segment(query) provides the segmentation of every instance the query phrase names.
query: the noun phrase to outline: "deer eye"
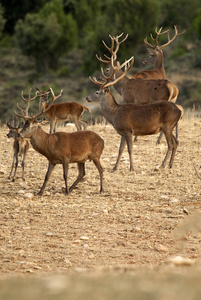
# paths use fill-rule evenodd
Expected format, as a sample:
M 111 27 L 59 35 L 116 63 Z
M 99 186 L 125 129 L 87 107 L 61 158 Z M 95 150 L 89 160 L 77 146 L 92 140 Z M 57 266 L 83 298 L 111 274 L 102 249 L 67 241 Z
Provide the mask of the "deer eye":
M 100 94 L 99 93 L 99 91 L 96 91 L 96 95 Z

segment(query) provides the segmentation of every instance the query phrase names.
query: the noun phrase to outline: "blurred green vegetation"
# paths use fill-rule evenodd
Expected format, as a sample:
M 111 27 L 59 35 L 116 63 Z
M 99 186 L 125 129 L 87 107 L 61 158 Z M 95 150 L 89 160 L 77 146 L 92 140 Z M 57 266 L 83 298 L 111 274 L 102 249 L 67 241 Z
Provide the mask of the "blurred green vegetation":
M 178 102 L 185 107 L 200 106 L 201 102 L 200 94 L 201 56 L 201 15 L 200 0 L 192 0 L 190 4 L 188 0 L 181 0 L 177 2 L 170 0 L 101 0 L 14 0 L 10 1 L 0 0 L 0 118 L 1 122 L 9 121 L 15 118 L 13 111 L 16 107 L 16 103 L 21 101 L 21 91 L 28 95 L 29 89 L 33 87 L 33 94 L 36 86 L 41 89 L 45 89 L 51 86 L 57 94 L 63 87 L 64 93 L 60 102 L 69 101 L 83 102 L 84 98 L 96 88 L 89 80 L 88 75 L 99 74 L 100 70 L 100 63 L 95 56 L 97 52 L 101 57 L 107 51 L 101 41 L 103 40 L 110 45 L 109 34 L 116 35 L 124 32 L 130 35 L 119 51 L 118 57 L 121 62 L 132 55 L 136 56 L 132 73 L 145 68 L 140 60 L 148 54 L 143 41 L 145 37 L 154 32 L 156 26 L 170 29 L 171 34 L 175 34 L 173 26 L 177 25 L 180 32 L 186 29 L 186 33 L 178 38 L 164 50 L 166 74 L 169 80 L 178 85 L 180 92 Z M 38 104 L 36 101 L 31 108 L 34 112 L 38 110 Z

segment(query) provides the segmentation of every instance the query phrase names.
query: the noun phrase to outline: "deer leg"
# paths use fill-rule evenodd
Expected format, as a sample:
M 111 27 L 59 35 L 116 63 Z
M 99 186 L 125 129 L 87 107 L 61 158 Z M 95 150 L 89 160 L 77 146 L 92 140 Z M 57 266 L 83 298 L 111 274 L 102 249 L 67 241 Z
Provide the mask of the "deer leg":
M 13 183 L 15 180 L 16 173 L 18 164 L 18 155 L 19 154 L 15 155 L 14 156 L 15 164 L 14 162 L 15 167 L 14 174 L 12 180 Z
M 176 140 L 178 140 L 178 122 L 175 127 L 176 133 Z
M 53 133 L 57 132 L 56 131 L 56 122 L 55 120 L 53 127 Z
M 174 135 L 172 135 L 172 139 L 174 147 L 173 145 L 173 147 L 172 154 L 170 160 L 169 166 L 171 169 L 174 161 L 174 159 L 175 155 L 178 144 L 178 140 L 176 139 Z
M 69 162 L 67 161 L 66 160 L 63 164 L 63 175 L 65 183 L 65 194 L 68 195 L 69 193 L 68 185 L 67 182 L 67 178 L 68 172 Z
M 161 131 L 157 140 L 156 144 L 160 144 L 163 133 L 162 131 Z
M 86 130 L 87 125 L 85 121 L 81 120 L 80 119 L 80 124 L 83 125 L 84 129 L 82 130 Z
M 138 141 L 137 140 L 137 136 L 134 137 L 134 142 Z
M 100 193 L 104 192 L 103 187 L 103 169 L 101 165 L 100 160 L 98 158 L 94 158 L 93 161 L 99 172 L 100 178 Z
M 23 152 L 21 159 L 22 175 L 23 182 L 24 180 L 25 182 L 24 173 L 24 167 L 25 163 L 24 165 L 25 156 Z
M 133 162 L 133 154 L 132 156 L 133 148 L 133 142 L 132 140 L 133 138 L 131 133 L 127 133 L 126 138 L 127 146 L 129 155 L 130 163 L 130 171 L 134 171 Z
M 9 180 L 11 177 L 14 166 L 15 162 L 15 157 L 14 155 L 13 160 L 10 173 L 8 177 Z
M 50 134 L 53 133 L 53 125 L 54 125 L 52 120 L 51 122 L 50 120 Z
M 49 164 L 47 172 L 45 176 L 45 179 L 43 184 L 38 194 L 38 195 L 42 195 L 46 186 L 47 182 L 48 181 L 55 166 L 55 164 L 52 164 L 50 161 Z
M 170 155 L 173 150 L 174 144 L 172 136 L 172 133 L 168 134 L 165 132 L 164 132 L 168 146 L 168 149 L 165 157 L 160 167 L 161 168 L 165 168 L 165 166 Z
M 121 139 L 119 150 L 119 152 L 117 160 L 115 165 L 113 169 L 113 171 L 116 171 L 121 157 L 126 144 L 126 140 L 124 136 L 122 136 Z
M 22 178 L 25 182 L 24 171 L 25 161 L 27 153 L 29 148 L 29 144 L 26 144 L 24 150 L 24 151 L 22 155 L 21 163 L 22 167 Z
M 74 118 L 74 122 L 77 129 L 77 131 L 81 131 L 81 126 L 79 120 L 76 118 Z
M 71 186 L 69 190 L 70 193 L 83 178 L 85 175 L 85 163 L 77 163 L 78 170 L 78 174 L 77 178 Z

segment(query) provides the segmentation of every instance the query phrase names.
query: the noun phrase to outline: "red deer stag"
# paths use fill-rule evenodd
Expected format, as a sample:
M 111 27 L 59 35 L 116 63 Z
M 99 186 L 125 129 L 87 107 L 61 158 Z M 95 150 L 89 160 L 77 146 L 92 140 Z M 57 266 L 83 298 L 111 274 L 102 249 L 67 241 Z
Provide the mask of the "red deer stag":
M 111 73 L 110 77 L 106 77 L 102 71 L 105 81 L 99 81 L 94 77 L 90 78 L 94 83 L 99 85 L 101 89 L 86 98 L 87 101 L 92 102 L 98 102 L 101 107 L 101 111 L 103 115 L 113 126 L 117 132 L 117 133 L 121 135 L 121 140 L 118 157 L 115 165 L 113 169 L 114 171 L 117 169 L 121 156 L 126 144 L 127 144 L 130 162 L 130 171 L 134 171 L 133 158 L 132 159 L 133 142 L 132 135 L 141 136 L 155 134 L 161 131 L 165 134 L 168 146 L 168 150 L 160 168 L 164 168 L 168 159 L 171 156 L 169 164 L 170 169 L 172 167 L 178 143 L 178 141 L 172 133 L 173 129 L 176 125 L 180 117 L 181 112 L 174 103 L 166 101 L 162 101 L 144 105 L 124 104 L 120 105 L 116 102 L 108 87 L 112 83 L 108 83 L 113 75 Z M 132 67 L 133 57 L 131 64 L 127 71 Z
M 10 173 L 8 179 L 10 179 L 11 178 L 14 166 L 15 166 L 14 174 L 13 175 L 12 180 L 14 183 L 18 164 L 18 157 L 21 156 L 22 177 L 22 178 L 25 182 L 24 171 L 25 161 L 26 157 L 29 147 L 29 142 L 27 139 L 21 138 L 18 137 L 19 129 L 20 131 L 23 126 L 23 123 L 20 123 L 18 127 L 14 127 L 7 123 L 7 127 L 9 128 L 9 132 L 7 135 L 8 138 L 14 138 L 13 146 L 13 150 L 14 152 L 12 165 Z
M 119 49 L 120 44 L 127 39 L 128 35 L 121 41 L 119 39 L 123 33 L 121 35 L 114 37 L 110 36 L 112 44 L 111 47 L 107 46 L 105 42 L 103 42 L 106 47 L 109 51 L 112 57 L 105 56 L 107 60 L 101 58 L 96 55 L 99 61 L 109 64 L 109 67 L 105 70 L 104 75 L 111 78 L 111 82 L 113 80 L 114 87 L 118 93 L 122 95 L 124 103 L 145 104 L 152 103 L 158 101 L 165 100 L 175 102 L 178 96 L 179 91 L 177 87 L 172 83 L 167 80 L 163 79 L 153 80 L 154 79 L 144 80 L 140 78 L 134 79 L 129 78 L 126 76 L 122 77 L 123 71 L 119 67 L 119 63 L 117 60 L 117 53 Z M 113 71 L 114 66 L 115 68 L 115 72 L 113 77 L 109 76 Z M 114 51 L 114 42 L 116 42 L 116 48 Z M 113 60 L 113 66 L 111 63 Z
M 27 100 L 27 110 L 22 110 L 18 104 L 18 108 L 23 112 L 21 114 L 14 112 L 25 120 L 25 124 L 19 134 L 20 137 L 25 138 L 29 138 L 33 148 L 48 159 L 49 163 L 44 182 L 38 194 L 42 195 L 53 170 L 57 164 L 63 164 L 63 175 L 65 183 L 65 195 L 69 194 L 83 178 L 85 175 L 85 162 L 88 160 L 92 160 L 98 170 L 100 177 L 100 193 L 103 192 L 103 170 L 100 161 L 100 157 L 104 147 L 104 140 L 98 135 L 91 131 L 81 131 L 70 133 L 62 132 L 58 132 L 50 134 L 46 133 L 40 126 L 36 119 L 43 114 L 45 114 L 52 106 L 56 99 L 62 95 L 62 90 L 58 96 L 54 95 L 52 88 L 49 89 L 52 95 L 52 100 L 50 105 L 35 116 L 29 116 L 28 114 L 29 100 Z M 71 163 L 77 163 L 78 169 L 78 174 L 77 178 L 69 189 L 67 179 L 69 164 Z
M 155 39 L 152 34 L 150 34 L 151 38 L 155 44 L 156 45 L 152 45 L 152 44 L 148 42 L 147 38 L 144 39 L 144 43 L 150 47 L 150 48 L 147 49 L 149 53 L 149 56 L 141 61 L 145 64 L 152 64 L 154 65 L 153 69 L 149 70 L 140 71 L 136 73 L 136 74 L 132 76 L 132 79 L 140 78 L 145 79 L 166 79 L 166 75 L 164 67 L 164 62 L 163 53 L 162 49 L 167 46 L 171 44 L 177 37 L 182 35 L 186 30 L 185 29 L 182 33 L 178 33 L 178 30 L 175 24 L 174 26 L 175 32 L 173 37 L 170 40 L 169 30 L 163 31 L 162 33 L 162 27 L 158 30 L 156 26 L 155 31 L 156 35 Z M 167 33 L 168 37 L 168 42 L 160 46 L 158 44 L 158 37 L 166 33 Z
M 63 103 L 53 104 L 49 110 L 45 113 L 47 120 L 49 120 L 50 124 L 50 133 L 56 132 L 56 126 L 57 122 L 62 121 L 62 122 L 72 120 L 75 124 L 76 127 L 78 131 L 82 130 L 82 124 L 85 130 L 87 126 L 86 122 L 81 119 L 84 112 L 87 110 L 90 112 L 92 111 L 87 107 L 78 103 L 74 102 L 66 102 L 68 103 Z M 41 111 L 47 108 L 48 107 L 48 103 L 49 90 L 44 92 L 40 91 L 37 87 L 36 89 L 39 93 L 40 97 L 40 109 Z
M 170 101 L 175 103 L 177 99 L 179 92 L 178 88 L 174 84 L 167 80 L 163 79 L 149 79 L 145 80 L 141 78 L 131 79 L 125 76 L 121 77 L 123 73 L 117 61 L 117 53 L 119 49 L 120 44 L 127 39 L 128 35 L 120 42 L 119 39 L 123 34 L 115 37 L 110 36 L 111 42 L 111 47 L 107 46 L 105 42 L 103 42 L 105 46 L 109 51 L 112 57 L 105 56 L 107 60 L 101 58 L 96 55 L 97 59 L 105 63 L 109 64 L 109 67 L 105 70 L 104 74 L 109 78 L 113 68 L 115 67 L 115 71 L 114 76 L 111 80 L 115 80 L 113 82 L 114 87 L 119 94 L 122 95 L 124 103 L 129 103 L 140 104 L 142 105 L 159 101 L 163 100 Z M 159 143 L 162 135 L 162 131 L 157 141 Z M 116 48 L 114 51 L 114 42 L 116 42 Z M 113 57 L 113 67 L 111 63 L 112 59 Z

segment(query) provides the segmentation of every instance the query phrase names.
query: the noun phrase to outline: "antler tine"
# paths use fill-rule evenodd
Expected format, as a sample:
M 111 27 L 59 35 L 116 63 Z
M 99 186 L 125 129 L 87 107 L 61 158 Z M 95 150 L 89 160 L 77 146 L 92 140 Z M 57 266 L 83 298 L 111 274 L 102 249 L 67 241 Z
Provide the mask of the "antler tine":
M 152 34 L 151 32 L 150 35 L 151 39 L 155 42 L 155 45 L 151 45 L 147 40 L 147 38 L 144 39 L 145 44 L 146 44 L 153 49 L 156 49 L 158 46 L 158 40 L 159 36 L 169 32 L 169 30 L 167 30 L 163 32 L 161 32 L 163 28 L 164 27 L 160 27 L 159 31 L 156 26 L 155 31 L 156 35 L 155 39 Z
M 112 43 L 110 48 L 108 45 L 107 47 L 107 45 L 102 39 L 102 42 L 104 45 L 112 55 L 113 51 L 114 45 L 114 39 L 110 34 L 109 36 L 110 38 Z
M 186 28 L 183 32 L 179 33 L 178 34 L 178 30 L 176 25 L 174 25 L 175 33 L 172 39 L 171 40 L 168 32 L 168 42 L 167 43 L 162 45 L 161 47 L 160 45 L 160 49 L 163 48 L 168 45 L 176 39 L 176 37 L 180 36 L 181 35 L 186 32 Z
M 105 81 L 98 81 L 96 77 L 93 77 L 89 76 L 89 78 L 94 84 L 95 82 L 95 84 L 100 86 L 101 89 L 102 87 L 105 83 Z
M 120 44 L 121 44 L 128 38 L 128 34 L 126 34 L 125 38 L 121 41 L 119 41 L 119 39 L 123 34 L 122 32 L 121 34 L 115 37 L 112 38 L 114 39 L 116 43 L 116 48 L 114 52 L 113 50 L 113 54 L 112 54 L 115 61 L 117 58 L 117 53 L 119 49 Z
M 55 95 L 52 88 L 50 87 L 49 89 L 52 95 L 52 100 L 51 102 L 46 109 L 43 110 L 36 115 L 32 117 L 33 120 L 37 119 L 37 118 L 48 111 L 52 106 L 57 98 L 58 98 L 62 95 L 63 91 L 63 90 L 62 88 L 60 92 L 56 97 Z
M 104 60 L 96 54 L 96 58 L 100 61 L 104 63 L 108 63 L 106 64 L 110 63 L 110 58 L 104 54 L 105 57 L 108 58 L 108 62 L 107 60 Z
M 129 60 L 125 61 L 122 65 L 117 67 L 118 66 L 114 66 L 113 62 L 113 58 L 112 56 L 112 60 L 111 64 L 113 68 L 114 71 L 118 69 L 120 69 L 124 67 L 125 65 L 130 63 L 130 64 L 126 71 L 124 72 L 123 73 L 123 74 L 113 81 L 111 82 L 109 82 L 105 84 L 104 85 L 102 88 L 105 88 L 115 84 L 116 83 L 120 80 L 129 72 L 133 65 L 134 61 L 134 57 L 132 56 Z M 130 62 L 131 60 L 131 64 Z M 110 77 L 109 79 L 111 79 Z

